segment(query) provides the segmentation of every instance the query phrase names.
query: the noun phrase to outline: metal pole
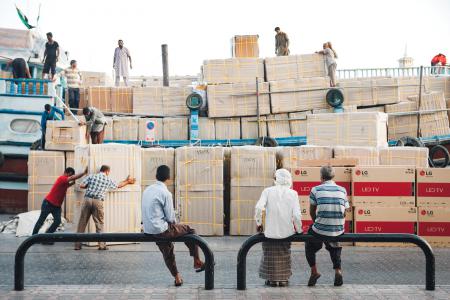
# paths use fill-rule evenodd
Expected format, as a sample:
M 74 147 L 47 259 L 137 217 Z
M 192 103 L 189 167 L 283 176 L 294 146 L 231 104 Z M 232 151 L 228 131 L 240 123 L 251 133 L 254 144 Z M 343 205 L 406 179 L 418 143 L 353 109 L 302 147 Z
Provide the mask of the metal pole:
M 168 60 L 168 48 L 167 44 L 163 44 L 161 45 L 162 53 L 162 57 L 163 75 L 163 86 L 169 86 L 169 79 Z
M 260 125 L 260 116 L 259 99 L 259 86 L 258 77 L 256 77 L 256 98 L 257 116 L 257 122 L 258 130 L 257 128 L 258 136 L 257 134 L 258 140 L 261 136 Z
M 418 106 L 418 111 L 419 111 L 417 119 L 418 119 L 417 135 L 417 139 L 421 137 L 420 125 L 421 113 L 420 115 L 421 105 L 421 98 L 422 90 L 423 72 L 423 66 L 420 66 L 420 72 L 419 76 L 420 78 L 419 85 L 419 89 Z

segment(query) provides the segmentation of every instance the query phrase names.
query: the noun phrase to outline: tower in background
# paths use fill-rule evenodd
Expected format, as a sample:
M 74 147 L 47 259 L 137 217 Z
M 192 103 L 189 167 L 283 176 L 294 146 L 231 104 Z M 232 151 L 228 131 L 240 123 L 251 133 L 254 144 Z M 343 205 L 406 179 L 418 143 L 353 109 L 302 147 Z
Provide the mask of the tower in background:
M 412 57 L 408 57 L 407 52 L 407 44 L 405 44 L 405 49 L 404 56 L 398 60 L 399 64 L 399 67 L 402 68 L 408 67 L 412 67 L 414 63 L 414 59 Z

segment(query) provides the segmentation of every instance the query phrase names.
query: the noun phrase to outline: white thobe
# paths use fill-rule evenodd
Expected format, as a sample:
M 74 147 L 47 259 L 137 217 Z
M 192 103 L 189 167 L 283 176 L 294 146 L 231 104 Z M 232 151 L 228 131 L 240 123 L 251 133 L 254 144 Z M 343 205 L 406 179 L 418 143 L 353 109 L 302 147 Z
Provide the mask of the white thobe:
M 129 50 L 125 47 L 122 48 L 118 47 L 115 49 L 114 58 L 114 69 L 116 74 L 114 75 L 117 77 L 128 77 L 129 75 L 129 71 L 128 58 L 130 55 Z

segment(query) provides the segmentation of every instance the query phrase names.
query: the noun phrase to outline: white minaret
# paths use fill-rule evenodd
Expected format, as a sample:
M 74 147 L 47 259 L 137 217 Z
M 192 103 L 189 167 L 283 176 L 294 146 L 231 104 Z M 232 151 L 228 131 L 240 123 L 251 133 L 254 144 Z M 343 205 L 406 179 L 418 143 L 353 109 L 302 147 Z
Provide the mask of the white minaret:
M 408 57 L 407 52 L 407 44 L 405 44 L 405 49 L 404 56 L 398 60 L 400 68 L 411 67 L 413 66 L 414 60 L 412 57 Z

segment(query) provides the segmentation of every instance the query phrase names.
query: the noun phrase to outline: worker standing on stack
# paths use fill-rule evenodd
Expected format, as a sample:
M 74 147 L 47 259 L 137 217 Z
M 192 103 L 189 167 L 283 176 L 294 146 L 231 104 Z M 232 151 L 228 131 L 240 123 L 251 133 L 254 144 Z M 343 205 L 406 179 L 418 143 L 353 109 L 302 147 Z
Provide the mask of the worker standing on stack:
M 337 55 L 335 51 L 332 47 L 331 41 L 323 44 L 323 50 L 316 52 L 325 56 L 325 60 L 329 78 L 330 76 L 330 87 L 335 87 L 336 85 L 336 74 L 335 76 L 337 64 L 335 59 L 337 59 Z
M 55 106 L 49 105 L 51 104 L 46 104 L 44 107 L 44 111 L 41 118 L 41 132 L 42 130 L 41 146 L 42 150 L 45 150 L 45 144 L 46 140 L 45 140 L 47 121 L 50 120 L 64 120 L 64 114 L 63 110 L 60 109 Z M 57 115 L 58 113 L 60 116 L 59 118 Z
M 118 43 L 118 47 L 116 48 L 114 53 L 113 68 L 115 71 L 115 86 L 119 86 L 120 84 L 120 77 L 123 77 L 124 82 L 125 86 L 128 86 L 129 71 L 128 68 L 128 59 L 130 62 L 129 68 L 132 69 L 132 61 L 129 50 L 125 47 L 122 45 L 124 45 L 123 40 L 119 40 Z
M 290 52 L 289 49 L 289 39 L 286 33 L 282 32 L 280 29 L 280 27 L 276 27 L 275 30 L 276 34 L 275 39 L 275 54 L 278 56 L 288 56 Z
M 104 209 L 103 202 L 108 191 L 111 190 L 119 189 L 127 185 L 135 183 L 135 179 L 129 176 L 117 185 L 109 176 L 110 172 L 110 167 L 106 165 L 102 165 L 100 169 L 99 173 L 90 175 L 85 178 L 80 186 L 81 189 L 86 189 L 86 191 L 81 209 L 81 211 L 77 229 L 77 233 L 84 233 L 86 227 L 91 216 L 92 216 L 96 229 L 96 233 L 103 233 L 104 217 Z M 99 242 L 99 250 L 107 250 L 106 244 L 103 242 Z M 81 243 L 76 242 L 74 250 L 81 250 Z
M 102 112 L 96 108 L 92 107 L 84 107 L 83 110 L 83 115 L 85 116 L 86 122 L 81 122 L 80 125 L 87 125 L 86 135 L 86 139 L 89 139 L 89 134 L 91 138 L 92 144 L 102 144 L 104 139 L 105 132 L 105 128 L 107 121 Z
M 8 62 L 6 68 L 12 67 L 12 72 L 14 80 L 15 79 L 29 79 L 32 77 L 31 76 L 27 62 L 22 58 L 16 58 Z
M 44 65 L 43 69 L 42 78 L 45 79 L 45 75 L 50 73 L 51 71 L 51 74 L 50 79 L 53 80 L 56 72 L 56 63 L 58 62 L 59 54 L 59 44 L 55 41 L 53 40 L 53 36 L 51 32 L 49 32 L 45 35 L 47 35 L 47 39 L 48 41 L 45 45 L 44 60 L 43 58 Z
M 81 73 L 78 69 L 76 60 L 71 60 L 69 69 L 68 67 L 59 74 L 66 78 L 67 85 L 68 89 L 68 100 L 69 106 L 73 114 L 76 115 L 79 107 L 80 93 L 80 87 L 82 82 L 82 78 Z
M 431 71 L 432 74 L 440 74 L 441 72 L 440 68 L 436 68 L 435 66 L 445 66 L 446 64 L 446 57 L 444 54 L 440 53 L 439 53 L 432 58 L 431 63 L 432 68 Z

